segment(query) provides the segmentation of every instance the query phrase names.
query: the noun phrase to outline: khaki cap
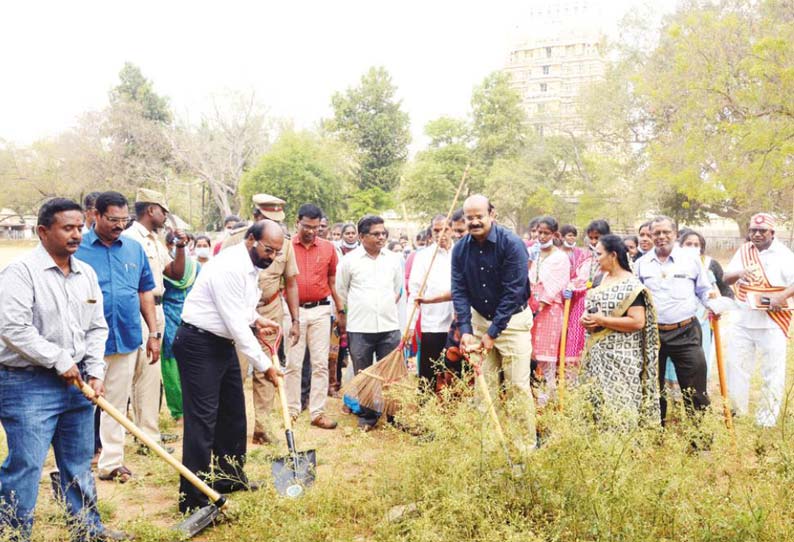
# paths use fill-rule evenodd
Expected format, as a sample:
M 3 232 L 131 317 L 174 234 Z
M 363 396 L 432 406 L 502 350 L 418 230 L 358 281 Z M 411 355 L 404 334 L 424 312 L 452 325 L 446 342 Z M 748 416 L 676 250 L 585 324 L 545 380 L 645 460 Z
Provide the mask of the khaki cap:
M 159 205 L 167 213 L 171 213 L 166 203 L 163 195 L 159 192 L 152 190 L 143 188 L 139 188 L 136 194 L 136 202 L 143 203 L 153 203 Z
M 255 194 L 252 198 L 252 200 L 259 210 L 266 218 L 279 222 L 283 221 L 285 217 L 283 207 L 286 203 L 285 201 L 277 197 L 267 194 Z

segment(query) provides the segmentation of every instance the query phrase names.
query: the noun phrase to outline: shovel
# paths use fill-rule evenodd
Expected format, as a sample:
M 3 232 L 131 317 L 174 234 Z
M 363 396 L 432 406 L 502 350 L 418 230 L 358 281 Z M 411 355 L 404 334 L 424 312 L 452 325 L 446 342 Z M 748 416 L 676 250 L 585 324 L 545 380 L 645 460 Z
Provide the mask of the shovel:
M 279 377 L 278 389 L 289 455 L 274 460 L 272 466 L 272 474 L 276 489 L 280 495 L 298 499 L 306 489 L 314 483 L 316 470 L 316 450 L 301 452 L 296 451 L 291 417 L 289 413 L 288 405 L 283 377 Z M 261 342 L 270 352 L 272 360 L 276 363 L 278 346 L 282 336 L 280 329 L 273 345 L 263 340 Z
M 97 396 L 92 388 L 82 380 L 78 380 L 74 384 L 86 397 L 109 415 L 175 469 L 187 480 L 207 497 L 211 503 L 195 512 L 174 528 L 186 537 L 191 538 L 213 523 L 228 505 L 227 498 L 211 488 L 165 450 L 102 397 Z
M 311 486 L 315 481 L 316 467 L 316 450 L 301 452 L 296 451 L 291 417 L 289 413 L 287 400 L 283 377 L 279 377 L 278 391 L 280 399 L 289 455 L 274 460 L 272 466 L 272 473 L 276 488 L 279 494 L 292 498 L 298 498 L 304 493 L 305 489 Z

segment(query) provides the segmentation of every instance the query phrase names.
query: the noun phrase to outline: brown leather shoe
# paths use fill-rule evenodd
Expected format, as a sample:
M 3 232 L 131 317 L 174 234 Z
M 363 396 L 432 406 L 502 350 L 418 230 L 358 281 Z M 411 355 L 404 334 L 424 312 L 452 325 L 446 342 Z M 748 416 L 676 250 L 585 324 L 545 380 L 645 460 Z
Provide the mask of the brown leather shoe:
M 259 445 L 263 445 L 272 444 L 273 440 L 268 433 L 264 432 L 254 432 L 252 439 L 252 444 Z
M 337 422 L 329 418 L 323 414 L 322 414 L 317 417 L 311 421 L 311 425 L 321 428 L 326 429 L 333 429 L 337 427 Z

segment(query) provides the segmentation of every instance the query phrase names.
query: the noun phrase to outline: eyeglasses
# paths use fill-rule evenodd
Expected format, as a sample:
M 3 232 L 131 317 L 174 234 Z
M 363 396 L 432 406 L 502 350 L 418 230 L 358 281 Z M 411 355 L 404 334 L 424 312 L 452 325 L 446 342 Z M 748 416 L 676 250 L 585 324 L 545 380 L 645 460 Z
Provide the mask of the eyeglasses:
M 283 252 L 284 251 L 278 250 L 261 243 L 258 243 L 263 249 L 266 255 L 273 255 L 276 257 L 282 256 Z
M 374 237 L 381 237 L 385 238 L 388 237 L 388 232 L 383 231 L 381 232 L 371 232 L 367 234 Z
M 102 215 L 104 218 L 112 224 L 117 225 L 123 225 L 127 224 L 131 221 L 131 217 L 111 217 L 106 215 Z
M 322 225 L 314 226 L 309 226 L 301 222 L 298 222 L 299 226 L 303 229 L 310 231 L 317 231 L 317 230 L 322 228 L 323 226 Z
M 755 233 L 765 234 L 770 231 L 769 229 L 759 228 L 749 228 L 749 230 L 748 230 L 750 234 L 757 234 Z

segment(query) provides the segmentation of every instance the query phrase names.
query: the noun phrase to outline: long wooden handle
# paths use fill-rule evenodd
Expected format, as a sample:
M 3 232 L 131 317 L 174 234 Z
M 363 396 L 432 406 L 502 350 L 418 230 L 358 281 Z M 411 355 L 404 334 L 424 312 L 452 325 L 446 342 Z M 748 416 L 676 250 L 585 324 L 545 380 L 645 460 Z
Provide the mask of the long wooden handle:
M 499 419 L 485 378 L 481 371 L 475 371 L 475 379 L 483 399 L 494 424 L 498 436 L 503 446 L 507 447 L 507 441 L 505 436 Z
M 278 390 L 281 406 L 283 421 L 286 431 L 292 431 L 292 422 L 291 417 L 289 411 L 288 404 L 285 387 L 285 382 L 283 377 L 279 375 L 278 380 Z
M 723 407 L 725 422 L 731 436 L 735 448 L 735 436 L 729 404 L 729 391 L 727 385 L 723 357 L 723 353 L 719 321 L 719 316 L 715 315 L 711 320 L 711 325 L 715 347 L 720 389 L 723 401 Z
M 170 465 L 195 487 L 208 497 L 212 503 L 216 503 L 223 497 L 214 490 L 159 445 L 105 399 L 96 395 L 93 389 L 86 382 L 74 383 L 86 397 L 109 415 Z
M 444 228 L 441 233 L 442 237 L 449 228 L 449 222 L 454 211 L 459 197 L 463 187 L 471 164 L 467 164 L 465 168 L 455 194 L 444 224 Z M 431 269 L 440 247 L 437 242 L 433 254 L 424 275 L 420 288 L 414 297 L 421 297 L 425 290 Z M 410 331 L 412 322 L 418 309 L 418 303 L 413 303 L 410 315 L 406 322 L 406 327 L 402 337 L 401 343 L 405 344 L 408 338 Z
M 566 358 L 567 334 L 571 302 L 571 298 L 566 298 L 564 302 L 564 309 L 560 343 L 559 350 L 559 360 L 558 383 L 557 390 L 558 404 L 561 411 L 564 406 L 564 398 L 566 390 Z

